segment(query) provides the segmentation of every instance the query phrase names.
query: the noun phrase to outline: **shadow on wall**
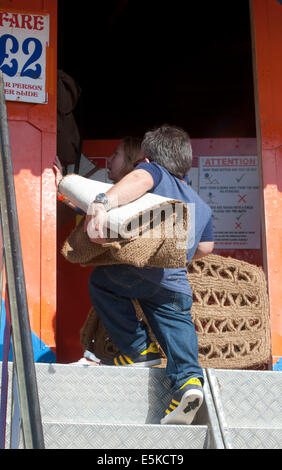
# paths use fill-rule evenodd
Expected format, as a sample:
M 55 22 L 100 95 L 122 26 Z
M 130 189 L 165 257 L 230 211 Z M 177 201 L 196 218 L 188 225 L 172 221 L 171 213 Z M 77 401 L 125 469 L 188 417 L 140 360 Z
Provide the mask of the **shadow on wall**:
M 8 348 L 10 349 L 8 357 L 8 361 L 13 361 L 13 357 L 12 338 L 9 342 L 9 329 L 8 325 L 6 321 L 6 314 L 5 303 L 2 298 L 1 307 L 0 332 L 0 361 L 2 361 Z M 34 355 L 34 361 L 42 363 L 56 363 L 56 356 L 52 350 L 42 342 L 40 338 L 33 332 L 31 332 L 33 349 Z

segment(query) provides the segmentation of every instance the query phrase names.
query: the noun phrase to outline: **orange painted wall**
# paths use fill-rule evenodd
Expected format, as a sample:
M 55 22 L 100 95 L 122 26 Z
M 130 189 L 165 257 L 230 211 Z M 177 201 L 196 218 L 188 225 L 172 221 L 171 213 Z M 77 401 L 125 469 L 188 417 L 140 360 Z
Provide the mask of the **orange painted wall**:
M 56 197 L 52 164 L 56 155 L 57 63 L 57 0 L 0 0 L 0 9 L 19 12 L 50 13 L 50 41 L 47 53 L 46 88 L 48 92 L 48 104 L 37 104 L 7 101 L 7 108 L 16 193 L 24 267 L 31 327 L 33 332 L 47 345 L 55 351 L 55 340 L 54 321 L 56 310 Z
M 281 268 L 282 264 L 282 81 L 282 5 L 280 0 L 251 0 L 250 4 L 253 46 L 253 58 L 256 100 L 257 134 L 262 171 L 262 196 L 264 211 L 262 215 L 264 224 L 265 254 L 265 269 L 268 278 L 270 305 L 270 312 L 272 336 L 272 349 L 273 363 L 281 361 L 282 351 L 282 272 Z

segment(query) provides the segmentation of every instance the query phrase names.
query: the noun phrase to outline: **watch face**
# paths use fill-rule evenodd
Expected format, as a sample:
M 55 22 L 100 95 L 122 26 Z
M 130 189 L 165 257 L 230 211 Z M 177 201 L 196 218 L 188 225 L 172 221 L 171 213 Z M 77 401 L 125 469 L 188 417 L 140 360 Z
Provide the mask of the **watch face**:
M 94 202 L 98 203 L 102 203 L 107 211 L 111 210 L 110 209 L 110 207 L 108 199 L 106 194 L 104 193 L 100 193 L 96 195 Z
M 95 199 L 98 202 L 105 203 L 107 202 L 107 198 L 105 194 L 101 193 L 97 195 Z

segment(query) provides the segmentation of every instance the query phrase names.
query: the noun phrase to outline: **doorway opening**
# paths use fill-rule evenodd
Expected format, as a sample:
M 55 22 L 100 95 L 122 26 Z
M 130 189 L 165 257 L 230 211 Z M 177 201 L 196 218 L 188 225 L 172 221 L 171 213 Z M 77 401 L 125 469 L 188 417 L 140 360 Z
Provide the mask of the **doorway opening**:
M 104 2 L 92 2 L 91 8 L 72 8 L 67 0 L 58 0 L 58 67 L 77 80 L 82 92 L 76 111 L 76 115 L 83 139 L 118 139 L 128 134 L 142 137 L 145 131 L 160 124 L 167 123 L 182 127 L 189 133 L 191 138 L 256 137 L 253 83 L 251 39 L 248 1 L 240 0 L 230 6 L 226 1 L 208 2 L 186 2 L 176 0 L 172 3 L 159 0 L 108 0 Z
M 142 138 L 147 130 L 164 123 L 183 127 L 193 140 L 247 139 L 256 140 L 251 38 L 249 9 L 247 0 L 238 0 L 230 6 L 230 2 L 219 0 L 215 2 L 186 2 L 176 0 L 172 3 L 161 0 L 109 0 L 102 2 L 92 2 L 91 9 L 87 10 L 86 2 L 79 8 L 73 8 L 68 0 L 58 0 L 58 68 L 72 77 L 81 87 L 81 95 L 75 110 L 75 116 L 83 142 L 103 141 L 103 151 L 106 144 L 130 135 Z M 85 268 L 69 263 L 58 253 L 57 344 L 57 360 L 62 363 L 76 360 L 82 352 L 78 334 L 91 306 L 88 291 L 88 279 L 92 268 Z M 58 250 L 73 228 L 74 218 L 71 209 L 65 208 L 58 218 Z M 218 253 L 258 264 L 262 262 L 261 249 L 229 249 Z M 228 150 L 221 148 L 221 155 L 232 155 Z M 89 152 L 84 154 L 90 158 L 97 154 Z M 193 168 L 195 176 L 199 173 L 197 168 Z M 106 157 L 111 154 L 101 153 Z

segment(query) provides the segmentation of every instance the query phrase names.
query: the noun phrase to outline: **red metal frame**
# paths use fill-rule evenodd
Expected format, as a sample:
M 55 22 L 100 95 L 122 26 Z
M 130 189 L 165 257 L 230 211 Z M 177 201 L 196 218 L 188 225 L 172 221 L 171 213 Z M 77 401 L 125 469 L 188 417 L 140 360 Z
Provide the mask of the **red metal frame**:
M 50 42 L 47 48 L 46 79 L 46 89 L 48 93 L 48 104 L 37 104 L 8 101 L 7 108 L 14 173 L 16 194 L 27 292 L 29 313 L 32 331 L 47 345 L 55 351 L 55 332 L 54 321 L 56 313 L 56 193 L 52 168 L 56 150 L 57 94 L 57 0 L 0 0 L 0 8 L 7 11 L 41 13 L 50 13 Z
M 265 245 L 264 254 L 264 267 L 268 280 L 270 307 L 272 354 L 274 365 L 279 362 L 281 369 L 282 346 L 282 273 L 281 269 L 282 261 L 282 132 L 282 88 L 281 84 L 282 70 L 282 5 L 280 0 L 251 0 L 250 5 L 253 47 L 253 60 L 258 147 L 261 165 L 262 189 L 262 202 L 263 206 L 262 219 L 264 231 L 263 240 Z

